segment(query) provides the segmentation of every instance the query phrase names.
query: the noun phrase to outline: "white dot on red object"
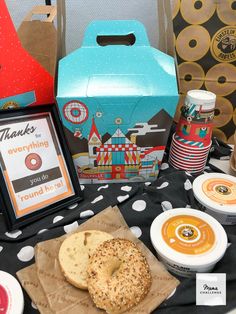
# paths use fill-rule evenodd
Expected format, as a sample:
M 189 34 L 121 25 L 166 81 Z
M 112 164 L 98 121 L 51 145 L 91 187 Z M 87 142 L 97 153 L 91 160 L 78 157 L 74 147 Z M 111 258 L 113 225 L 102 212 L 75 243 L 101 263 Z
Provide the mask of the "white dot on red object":
M 31 246 L 26 246 L 22 248 L 17 255 L 18 259 L 23 262 L 27 262 L 31 260 L 34 256 L 34 248 Z
M 146 209 L 146 202 L 143 200 L 138 200 L 134 202 L 132 206 L 132 209 L 136 211 L 142 211 Z

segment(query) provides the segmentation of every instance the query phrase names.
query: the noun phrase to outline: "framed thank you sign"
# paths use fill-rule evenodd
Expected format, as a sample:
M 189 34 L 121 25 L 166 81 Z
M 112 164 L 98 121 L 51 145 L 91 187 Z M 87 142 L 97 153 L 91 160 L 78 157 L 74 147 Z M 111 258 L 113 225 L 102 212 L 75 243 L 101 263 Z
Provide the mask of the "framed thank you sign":
M 82 196 L 79 184 L 72 160 L 67 148 L 57 111 L 54 105 L 25 108 L 0 112 L 0 162 L 1 198 L 3 209 L 8 227 L 10 229 L 22 226 L 52 212 L 76 203 L 82 198 Z

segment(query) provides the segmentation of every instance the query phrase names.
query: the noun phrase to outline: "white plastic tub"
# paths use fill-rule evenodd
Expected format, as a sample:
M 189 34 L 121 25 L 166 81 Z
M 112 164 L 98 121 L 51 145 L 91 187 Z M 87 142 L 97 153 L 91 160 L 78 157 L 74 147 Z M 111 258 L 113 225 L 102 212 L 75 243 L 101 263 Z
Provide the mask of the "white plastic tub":
M 222 258 L 225 253 L 227 246 L 227 238 L 226 233 L 218 221 L 209 215 L 198 210 L 187 208 L 178 208 L 164 212 L 155 218 L 151 226 L 150 232 L 151 240 L 159 258 L 170 271 L 181 276 L 188 277 L 193 277 L 198 272 L 210 272 L 218 261 Z
M 230 175 L 223 174 L 217 173 L 210 173 L 201 175 L 194 180 L 193 185 L 193 189 L 194 195 L 204 211 L 212 216 L 218 220 L 221 224 L 226 225 L 236 225 L 236 178 Z
M 6 272 L 0 270 L 0 312 L 2 311 L 3 313 L 12 314 L 23 314 L 24 306 L 24 300 L 23 293 L 21 287 L 19 283 L 13 276 Z

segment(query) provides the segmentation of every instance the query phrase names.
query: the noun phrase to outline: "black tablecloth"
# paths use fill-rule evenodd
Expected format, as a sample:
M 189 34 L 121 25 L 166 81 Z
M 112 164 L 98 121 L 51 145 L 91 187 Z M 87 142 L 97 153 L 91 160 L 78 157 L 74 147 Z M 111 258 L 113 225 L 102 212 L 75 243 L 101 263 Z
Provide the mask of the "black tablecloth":
M 192 185 L 194 177 L 183 171 L 178 171 L 170 168 L 167 163 L 163 163 L 161 172 L 158 179 L 151 184 L 150 182 L 142 183 L 135 183 L 92 185 L 81 186 L 84 192 L 84 200 L 74 209 L 65 209 L 44 218 L 26 227 L 11 233 L 7 232 L 2 215 L 0 215 L 0 269 L 8 272 L 15 276 L 16 272 L 34 262 L 33 249 L 36 243 L 60 236 L 73 230 L 79 225 L 108 206 L 118 205 L 127 223 L 131 229 L 146 245 L 155 255 L 155 252 L 151 244 L 149 232 L 151 224 L 155 217 L 165 210 L 178 207 L 187 207 L 198 208 L 193 196 Z M 202 306 L 196 306 L 195 287 L 195 279 L 184 278 L 178 277 L 181 283 L 171 297 L 161 304 L 153 313 L 166 313 L 226 313 L 230 310 L 236 307 L 236 226 L 225 227 L 228 236 L 228 240 L 231 244 L 228 248 L 224 257 L 214 268 L 214 272 L 227 274 L 227 305 L 210 307 Z M 25 314 L 34 313 L 39 313 L 25 292 Z

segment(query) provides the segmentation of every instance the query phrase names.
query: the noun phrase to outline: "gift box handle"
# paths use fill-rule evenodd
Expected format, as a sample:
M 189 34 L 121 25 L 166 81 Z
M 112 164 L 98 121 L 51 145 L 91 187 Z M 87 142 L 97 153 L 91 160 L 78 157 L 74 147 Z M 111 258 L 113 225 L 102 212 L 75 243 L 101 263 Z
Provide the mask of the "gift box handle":
M 146 31 L 142 23 L 134 20 L 113 20 L 111 21 L 95 21 L 90 24 L 89 25 L 86 30 L 82 46 L 86 47 L 87 46 L 101 47 L 115 45 L 138 46 L 150 46 L 150 44 L 147 36 Z

